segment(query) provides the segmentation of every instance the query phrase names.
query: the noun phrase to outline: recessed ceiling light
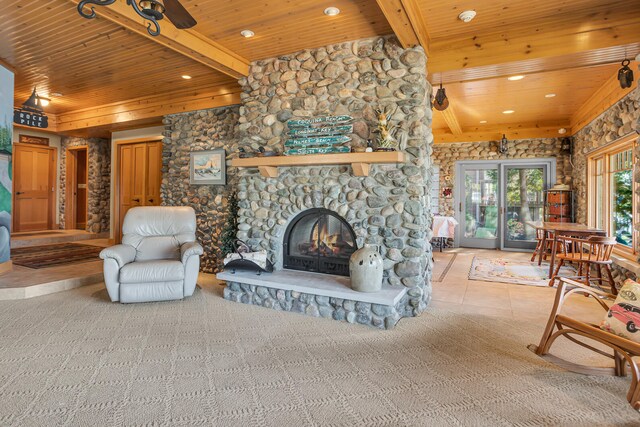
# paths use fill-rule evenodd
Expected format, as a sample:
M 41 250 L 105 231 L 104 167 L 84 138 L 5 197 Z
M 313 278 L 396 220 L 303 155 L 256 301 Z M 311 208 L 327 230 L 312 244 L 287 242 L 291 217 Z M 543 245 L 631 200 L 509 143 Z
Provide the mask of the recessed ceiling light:
M 58 92 L 55 92 L 51 93 L 51 96 L 56 97 L 62 97 L 63 95 L 62 93 Z
M 558 131 L 559 134 L 565 134 L 567 131 L 567 129 L 565 128 L 560 128 Z
M 339 14 L 341 10 L 336 7 L 328 7 L 324 10 L 324 14 L 328 16 L 335 16 Z
M 189 75 L 182 75 L 181 77 L 186 80 L 189 80 L 193 78 Z
M 516 76 L 512 76 L 508 77 L 508 80 L 513 81 L 515 81 L 520 80 L 525 78 L 525 76 L 523 75 L 514 75 Z
M 511 114 L 515 112 L 514 110 L 507 110 L 503 111 L 503 114 Z
M 480 122 L 481 124 L 485 124 L 488 122 L 485 120 L 481 120 Z
M 552 98 L 556 96 L 556 94 L 554 93 L 548 93 L 550 94 L 546 94 L 545 97 L 548 98 Z
M 467 23 L 471 21 L 476 16 L 476 12 L 472 10 L 467 10 L 469 11 L 464 11 L 459 14 L 458 18 L 464 22 Z
M 243 37 L 248 38 L 250 38 L 254 36 L 255 34 L 253 31 L 249 30 L 244 30 L 240 33 Z

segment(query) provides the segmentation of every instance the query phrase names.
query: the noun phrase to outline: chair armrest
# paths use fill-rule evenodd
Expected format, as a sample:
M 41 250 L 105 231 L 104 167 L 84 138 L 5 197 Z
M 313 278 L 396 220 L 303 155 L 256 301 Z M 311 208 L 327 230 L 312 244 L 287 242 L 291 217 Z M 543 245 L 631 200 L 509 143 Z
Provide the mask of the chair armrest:
M 125 265 L 134 261 L 136 254 L 136 250 L 133 246 L 121 244 L 113 246 L 103 249 L 100 253 L 100 258 L 104 260 L 109 258 L 115 260 L 118 264 L 119 268 L 121 268 Z
M 579 288 L 578 292 L 585 293 L 591 293 L 596 294 L 599 296 L 615 300 L 616 296 L 610 293 L 605 292 L 593 287 L 589 287 L 581 283 L 569 278 L 559 277 L 558 279 L 563 282 L 573 287 L 572 289 Z M 566 291 L 571 290 L 570 288 Z
M 195 255 L 199 256 L 203 254 L 203 248 L 199 243 L 195 242 L 187 242 L 181 245 L 181 260 L 184 265 L 190 256 Z

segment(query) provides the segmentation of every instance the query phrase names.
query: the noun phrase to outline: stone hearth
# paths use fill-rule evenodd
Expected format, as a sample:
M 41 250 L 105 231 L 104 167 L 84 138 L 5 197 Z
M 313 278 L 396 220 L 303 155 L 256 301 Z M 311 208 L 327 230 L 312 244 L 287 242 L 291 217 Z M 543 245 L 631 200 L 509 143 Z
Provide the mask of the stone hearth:
M 407 288 L 403 287 L 384 286 L 380 292 L 370 293 L 357 292 L 351 289 L 348 277 L 288 270 L 281 270 L 270 274 L 258 275 L 252 272 L 224 272 L 217 275 L 218 279 L 227 281 L 227 286 L 224 291 L 224 297 L 229 300 L 279 310 L 296 312 L 317 317 L 321 317 L 373 326 L 379 328 L 392 328 L 402 316 L 403 308 L 406 304 L 406 296 Z

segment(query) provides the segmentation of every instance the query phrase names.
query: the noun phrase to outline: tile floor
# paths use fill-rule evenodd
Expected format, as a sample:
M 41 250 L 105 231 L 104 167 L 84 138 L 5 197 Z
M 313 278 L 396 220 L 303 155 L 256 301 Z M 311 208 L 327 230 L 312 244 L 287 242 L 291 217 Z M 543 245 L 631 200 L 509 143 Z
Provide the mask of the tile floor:
M 431 306 L 462 313 L 472 313 L 538 322 L 546 322 L 554 300 L 556 289 L 554 288 L 472 280 L 468 278 L 472 260 L 477 255 L 487 257 L 498 257 L 526 261 L 530 260 L 531 253 L 462 248 L 455 248 L 444 252 L 457 252 L 457 257 L 442 282 L 434 282 Z M 583 320 L 598 323 L 604 315 L 603 311 L 593 299 L 575 295 L 565 306 L 565 313 Z M 448 262 L 445 255 L 435 251 L 434 256 L 435 263 L 440 258 L 441 262 Z

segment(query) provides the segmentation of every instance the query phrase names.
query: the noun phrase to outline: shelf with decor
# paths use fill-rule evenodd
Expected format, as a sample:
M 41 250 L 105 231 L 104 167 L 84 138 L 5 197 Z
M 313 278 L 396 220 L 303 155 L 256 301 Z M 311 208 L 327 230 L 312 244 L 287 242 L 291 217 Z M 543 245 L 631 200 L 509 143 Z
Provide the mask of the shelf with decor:
M 545 222 L 574 222 L 573 217 L 574 212 L 573 199 L 573 192 L 570 190 L 561 190 L 553 188 L 545 191 L 544 218 Z
M 312 166 L 335 165 L 348 164 L 352 166 L 354 176 L 368 176 L 371 164 L 380 164 L 405 163 L 405 153 L 397 151 L 381 151 L 379 152 L 347 153 L 331 154 L 320 154 L 289 156 L 270 156 L 232 159 L 230 166 L 248 168 L 258 168 L 262 176 L 267 177 L 278 177 L 278 167 Z

